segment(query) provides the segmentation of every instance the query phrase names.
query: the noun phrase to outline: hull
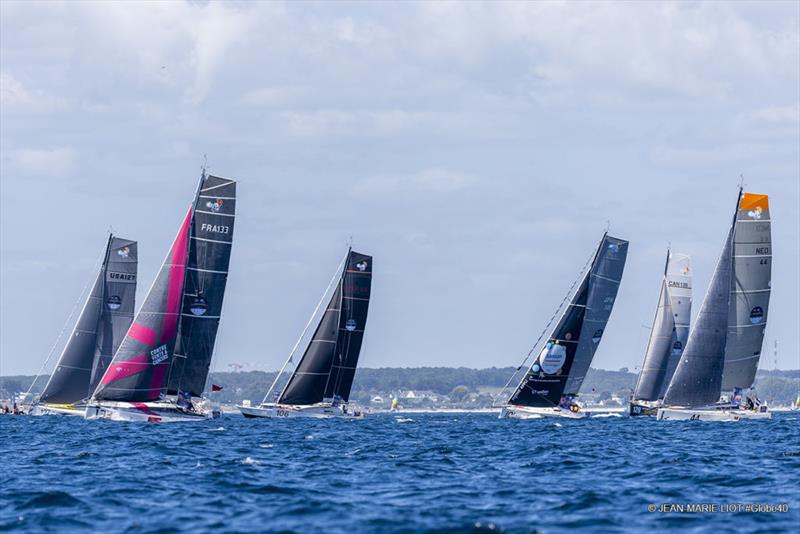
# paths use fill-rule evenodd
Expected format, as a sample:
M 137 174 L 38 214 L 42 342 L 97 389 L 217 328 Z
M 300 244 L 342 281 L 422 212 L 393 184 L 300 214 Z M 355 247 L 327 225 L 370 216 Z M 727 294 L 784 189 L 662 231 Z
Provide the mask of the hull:
M 355 419 L 364 417 L 364 412 L 356 408 L 348 408 L 348 406 L 343 404 L 335 407 L 329 404 L 321 404 L 305 406 L 295 405 L 264 404 L 255 407 L 245 406 L 236 406 L 245 418 L 295 418 L 299 417 L 310 418 L 344 418 Z
M 36 416 L 49 416 L 53 415 L 60 416 L 74 416 L 83 417 L 86 409 L 86 405 L 46 404 L 37 404 L 32 406 L 27 415 Z
M 768 411 L 756 411 L 737 409 L 723 409 L 703 408 L 699 409 L 685 408 L 659 408 L 657 415 L 657 420 L 664 420 L 685 421 L 689 420 L 712 421 L 728 421 L 733 422 L 745 419 L 771 419 L 771 413 Z
M 548 408 L 537 408 L 524 406 L 506 405 L 502 410 L 499 417 L 501 419 L 537 419 L 547 417 L 557 417 L 575 419 L 580 419 L 588 417 L 589 413 L 578 411 L 576 412 L 558 407 Z
M 657 416 L 657 412 L 661 405 L 653 403 L 647 403 L 643 401 L 631 401 L 629 405 L 629 416 Z
M 201 421 L 220 418 L 221 413 L 218 409 L 212 408 L 208 402 L 201 402 L 193 404 L 193 409 L 189 410 L 179 407 L 174 403 L 166 401 L 134 403 L 124 402 L 107 402 L 92 404 L 86 407 L 85 418 L 91 420 L 102 420 L 136 422 L 184 422 Z

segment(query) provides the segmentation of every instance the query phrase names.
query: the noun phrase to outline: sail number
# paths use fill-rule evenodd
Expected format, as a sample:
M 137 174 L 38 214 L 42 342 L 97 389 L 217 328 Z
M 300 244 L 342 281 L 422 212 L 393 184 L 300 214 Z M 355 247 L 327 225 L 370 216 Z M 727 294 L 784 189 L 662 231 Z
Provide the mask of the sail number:
M 287 410 L 277 409 L 276 412 L 277 417 L 289 417 L 289 413 Z

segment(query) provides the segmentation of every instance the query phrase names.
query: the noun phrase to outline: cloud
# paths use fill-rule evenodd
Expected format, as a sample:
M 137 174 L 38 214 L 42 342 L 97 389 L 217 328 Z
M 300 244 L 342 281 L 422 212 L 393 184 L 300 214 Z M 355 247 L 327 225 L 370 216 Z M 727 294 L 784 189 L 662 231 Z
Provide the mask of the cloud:
M 453 193 L 474 186 L 480 182 L 478 178 L 469 174 L 441 168 L 429 168 L 410 175 L 378 175 L 365 178 L 356 183 L 351 190 L 351 194 L 358 196 L 384 196 L 407 192 L 416 192 L 439 194 Z
M 753 112 L 748 116 L 752 119 L 772 123 L 800 123 L 800 104 L 796 104 L 789 106 L 771 106 L 762 108 Z
M 66 108 L 67 104 L 65 99 L 46 95 L 41 91 L 32 91 L 25 87 L 22 82 L 16 79 L 11 73 L 5 72 L 0 72 L 0 109 L 3 114 L 8 113 L 22 113 L 26 112 L 39 113 L 50 112 Z
M 56 147 L 48 149 L 34 148 L 26 148 L 18 149 L 12 152 L 12 159 L 21 171 L 28 174 L 40 176 L 61 176 L 70 174 L 73 170 L 75 166 L 76 156 L 76 151 L 70 147 Z

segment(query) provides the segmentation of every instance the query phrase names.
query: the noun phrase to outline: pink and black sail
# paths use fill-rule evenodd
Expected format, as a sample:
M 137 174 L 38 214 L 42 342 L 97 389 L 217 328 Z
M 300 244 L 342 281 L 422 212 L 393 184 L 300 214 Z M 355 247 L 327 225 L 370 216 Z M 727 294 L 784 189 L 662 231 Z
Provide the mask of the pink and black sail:
M 183 389 L 184 376 L 188 387 L 205 380 L 219 320 L 230 252 L 235 204 L 235 182 L 204 174 L 195 201 L 186 214 L 163 265 L 132 325 L 94 393 L 95 400 L 138 402 L 155 401 L 168 392 L 168 381 Z M 199 318 L 206 316 L 214 318 L 205 326 L 199 325 L 186 314 Z M 205 372 L 195 370 L 206 368 Z
M 110 235 L 107 244 L 102 266 L 75 326 L 56 366 L 40 398 L 40 402 L 71 404 L 87 399 L 90 395 L 124 337 L 133 320 L 137 274 L 137 242 Z
M 329 400 L 338 399 L 348 402 L 363 340 L 371 293 L 372 257 L 349 250 L 341 277 L 301 360 L 279 398 L 280 404 L 309 405 Z

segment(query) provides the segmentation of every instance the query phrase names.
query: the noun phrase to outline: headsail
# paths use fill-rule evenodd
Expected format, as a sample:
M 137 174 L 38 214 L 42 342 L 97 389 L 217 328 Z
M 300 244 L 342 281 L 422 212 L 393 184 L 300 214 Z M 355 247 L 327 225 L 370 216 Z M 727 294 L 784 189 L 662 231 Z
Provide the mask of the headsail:
M 157 400 L 163 391 L 173 352 L 177 331 L 187 258 L 187 245 L 193 208 L 189 207 L 168 254 L 141 307 L 108 368 L 102 377 L 93 397 L 98 400 L 138 402 Z
M 132 321 L 136 287 L 137 265 L 137 242 L 110 235 L 102 266 L 71 335 L 40 398 L 40 402 L 71 404 L 88 398 L 98 379 L 119 345 Z
M 627 254 L 628 242 L 604 234 L 589 268 L 565 311 L 551 333 L 543 349 L 509 399 L 510 404 L 534 407 L 552 407 L 560 404 L 562 396 L 577 394 L 589 368 L 597 347 L 602 337 L 615 301 Z
M 664 396 L 664 405 L 691 407 L 707 405 L 717 402 L 720 397 L 727 330 L 732 268 L 732 254 L 734 235 L 734 225 L 729 231 L 713 276 L 698 315 L 689 336 L 686 347 Z
M 173 361 L 168 383 L 168 394 L 176 394 L 181 390 L 193 396 L 201 396 L 206 384 L 220 320 L 231 254 L 235 215 L 236 193 L 236 181 L 209 175 L 202 180 L 190 232 L 187 271 L 183 293 L 183 305 Z
M 372 257 L 350 250 L 339 281 L 303 356 L 279 398 L 280 403 L 303 405 L 315 404 L 337 396 L 348 400 L 364 334 L 371 291 Z
M 740 201 L 737 212 L 733 245 L 733 255 L 731 289 L 728 317 L 728 328 L 722 384 L 722 391 L 729 391 L 735 388 L 750 388 L 753 384 L 761 353 L 769 306 L 772 255 L 771 242 L 771 228 L 768 196 L 745 192 Z
M 658 304 L 642 368 L 637 381 L 633 396 L 634 400 L 654 401 L 662 398 L 673 374 L 688 339 L 691 310 L 691 269 L 689 256 L 668 251 Z

